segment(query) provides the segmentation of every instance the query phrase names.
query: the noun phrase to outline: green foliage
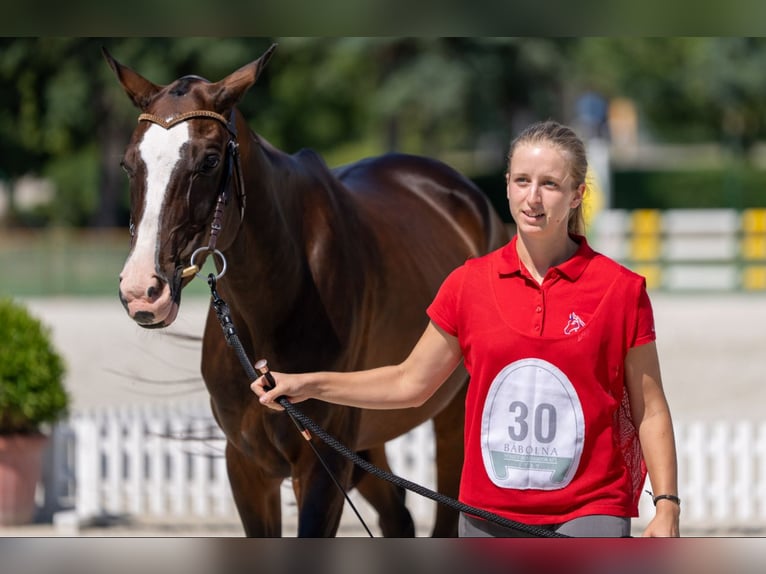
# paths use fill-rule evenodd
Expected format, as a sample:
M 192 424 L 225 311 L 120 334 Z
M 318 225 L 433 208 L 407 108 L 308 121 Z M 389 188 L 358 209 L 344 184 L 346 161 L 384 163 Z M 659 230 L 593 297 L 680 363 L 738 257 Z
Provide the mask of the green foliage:
M 570 73 L 572 85 L 597 90 L 608 98 L 619 96 L 631 98 L 640 110 L 643 127 L 650 138 L 668 142 L 718 141 L 745 148 L 766 136 L 766 101 L 763 97 L 766 86 L 766 76 L 762 72 L 766 48 L 766 38 L 724 37 L 666 37 L 646 38 L 607 37 L 579 39 L 571 56 L 573 63 Z
M 2 298 L 0 305 L 0 434 L 39 432 L 44 424 L 54 422 L 67 413 L 69 397 L 63 385 L 65 366 L 62 358 L 53 347 L 48 329 L 23 306 L 10 299 Z
M 94 144 L 84 146 L 72 153 L 56 157 L 46 166 L 45 174 L 57 183 L 57 193 L 49 208 L 47 220 L 50 224 L 82 227 L 86 226 L 92 217 L 98 206 L 99 175 L 98 154 Z
M 119 227 L 127 224 L 125 178 L 118 165 L 138 115 L 100 53 L 104 45 L 117 59 L 161 86 L 187 74 L 197 74 L 214 82 L 260 56 L 273 41 L 279 45 L 276 55 L 239 106 L 254 130 L 288 154 L 305 147 L 315 148 L 332 165 L 361 158 L 368 152 L 393 150 L 439 157 L 482 157 L 454 167 L 468 174 L 505 169 L 502 157 L 512 136 L 531 120 L 551 117 L 574 125 L 577 96 L 586 91 L 599 92 L 607 101 L 616 97 L 632 99 L 638 111 L 640 141 L 720 143 L 744 158 L 752 145 L 766 137 L 766 74 L 761 73 L 766 56 L 766 38 L 754 37 L 400 37 L 148 37 L 120 36 L 100 38 L 76 37 L 0 37 L 0 183 L 10 184 L 27 173 L 52 179 L 58 196 L 48 207 L 18 215 L 15 224 Z

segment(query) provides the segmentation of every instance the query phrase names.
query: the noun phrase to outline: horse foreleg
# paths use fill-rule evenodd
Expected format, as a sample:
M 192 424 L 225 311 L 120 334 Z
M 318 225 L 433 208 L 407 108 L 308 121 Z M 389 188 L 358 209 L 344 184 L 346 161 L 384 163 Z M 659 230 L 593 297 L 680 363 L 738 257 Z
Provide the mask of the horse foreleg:
M 415 537 L 415 526 L 410 513 L 405 504 L 405 498 L 406 490 L 387 481 L 360 470 L 360 476 L 356 487 L 360 493 L 373 507 L 377 511 L 379 519 L 378 524 L 384 537 Z M 384 445 L 369 450 L 361 454 L 373 464 L 379 468 L 391 472 L 388 462 Z
M 464 448 L 464 430 L 465 418 L 464 403 L 468 384 L 464 384 L 447 406 L 433 418 L 433 423 L 436 446 L 436 480 L 438 492 L 456 500 L 459 492 L 460 476 L 463 464 Z M 458 525 L 458 511 L 439 503 L 436 510 L 436 517 L 432 537 L 456 537 Z
M 305 458 L 293 467 L 293 488 L 298 508 L 298 537 L 334 537 L 338 530 L 345 500 L 344 495 L 323 465 L 315 458 L 310 461 Z M 329 449 L 323 449 L 320 444 L 318 450 L 329 470 L 344 490 L 348 490 L 352 470 L 350 462 Z
M 248 458 L 227 441 L 226 452 L 227 471 L 234 501 L 242 524 L 247 537 L 280 537 L 282 526 L 280 488 L 283 479 L 278 477 L 266 477 L 256 463 Z

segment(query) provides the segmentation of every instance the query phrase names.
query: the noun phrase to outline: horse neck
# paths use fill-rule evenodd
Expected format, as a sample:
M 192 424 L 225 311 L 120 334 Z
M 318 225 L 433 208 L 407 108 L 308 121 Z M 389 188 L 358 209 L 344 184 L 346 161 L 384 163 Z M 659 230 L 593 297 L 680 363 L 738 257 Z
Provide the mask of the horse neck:
M 301 263 L 303 259 L 300 247 L 290 232 L 294 218 L 284 204 L 284 199 L 278 197 L 279 189 L 270 176 L 279 170 L 282 154 L 253 133 L 250 142 L 240 143 L 240 154 L 244 187 L 246 195 L 246 205 L 243 217 L 232 243 L 225 253 L 229 261 L 230 289 L 232 297 L 243 296 L 249 299 L 255 295 L 254 291 L 279 291 L 286 296 L 297 290 L 303 272 Z
M 311 258 L 321 257 L 321 261 L 331 261 L 335 271 L 344 270 L 337 286 L 346 295 L 347 313 L 355 306 L 363 306 L 351 300 L 363 292 L 364 268 L 352 260 L 358 256 L 360 232 L 352 226 L 353 239 L 343 236 L 354 217 L 345 190 L 336 186 L 331 175 L 319 158 L 310 151 L 291 156 L 275 148 L 253 133 L 250 141 L 240 143 L 243 177 L 248 196 L 245 215 L 227 256 L 229 264 L 227 294 L 232 300 L 230 307 L 240 315 L 239 321 L 248 324 L 255 344 L 278 354 L 282 335 L 304 330 L 310 324 L 314 332 L 325 332 L 328 340 L 337 338 L 337 346 L 330 341 L 305 340 L 305 346 L 319 347 L 323 357 L 333 356 L 350 335 L 348 325 L 338 323 L 338 311 L 325 308 L 312 269 L 323 268 L 323 275 L 330 270 Z M 329 240 L 322 235 L 329 229 L 343 237 Z M 284 347 L 301 347 L 293 343 Z

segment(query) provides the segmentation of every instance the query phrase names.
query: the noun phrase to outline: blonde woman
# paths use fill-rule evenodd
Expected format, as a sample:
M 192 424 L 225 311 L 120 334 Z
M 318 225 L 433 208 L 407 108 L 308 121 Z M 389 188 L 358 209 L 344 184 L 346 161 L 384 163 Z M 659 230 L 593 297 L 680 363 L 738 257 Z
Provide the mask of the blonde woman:
M 400 364 L 358 372 L 274 373 L 276 388 L 267 391 L 262 377 L 250 385 L 265 406 L 281 409 L 274 399 L 284 395 L 293 403 L 311 398 L 358 407 L 387 409 L 421 405 L 463 360 L 471 377 L 466 402 L 465 453 L 459 500 L 517 522 L 572 536 L 631 536 L 631 518 L 636 516 L 647 469 L 655 494 L 656 513 L 643 533 L 647 536 L 679 536 L 680 504 L 677 489 L 677 463 L 671 415 L 663 389 L 655 340 L 653 313 L 644 278 L 591 249 L 583 234 L 582 202 L 586 191 L 587 159 L 583 143 L 571 129 L 552 120 L 531 125 L 512 142 L 508 157 L 507 196 L 517 232 L 506 246 L 483 257 L 470 259 L 448 276 L 428 310 L 430 322 L 409 356 Z M 525 536 L 524 532 L 462 513 L 459 536 Z

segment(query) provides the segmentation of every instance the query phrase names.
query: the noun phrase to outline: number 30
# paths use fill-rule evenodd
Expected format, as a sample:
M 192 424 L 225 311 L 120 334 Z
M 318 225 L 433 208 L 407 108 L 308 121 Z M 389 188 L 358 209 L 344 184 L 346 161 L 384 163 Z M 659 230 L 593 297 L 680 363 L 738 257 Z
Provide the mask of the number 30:
M 554 405 L 547 403 L 541 403 L 534 409 L 534 436 L 537 441 L 544 444 L 552 442 L 555 438 L 557 425 L 556 412 Z M 513 401 L 509 408 L 509 412 L 513 413 L 515 417 L 515 425 L 508 427 L 508 432 L 511 440 L 517 441 L 521 441 L 525 440 L 529 432 L 529 425 L 527 421 L 529 414 L 529 407 L 524 403 L 520 401 Z

